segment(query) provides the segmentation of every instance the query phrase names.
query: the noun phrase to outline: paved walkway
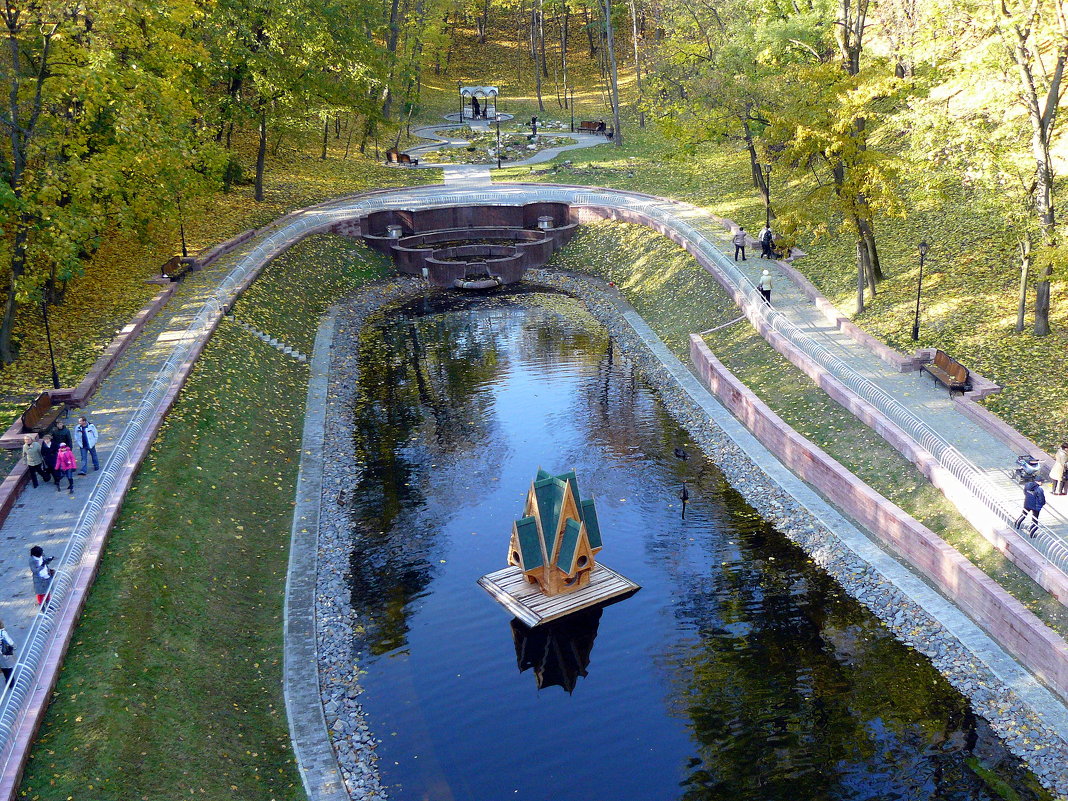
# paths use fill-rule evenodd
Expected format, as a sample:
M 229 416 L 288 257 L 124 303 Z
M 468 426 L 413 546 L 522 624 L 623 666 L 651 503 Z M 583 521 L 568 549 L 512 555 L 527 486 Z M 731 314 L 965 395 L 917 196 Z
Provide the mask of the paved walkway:
M 827 319 L 780 269 L 778 263 L 751 256 L 745 261 L 732 264 L 753 283 L 758 282 L 762 270 L 768 269 L 773 279 L 773 306 L 809 338 L 831 351 L 847 369 L 834 371 L 838 378 L 846 377 L 848 370 L 879 387 L 905 408 L 924 421 L 964 456 L 988 480 L 1002 502 L 1011 509 L 1022 505 L 1023 489 L 1011 478 L 1018 453 L 1007 444 L 995 438 L 974 420 L 963 414 L 944 388 L 925 372 L 897 372 L 876 357 L 867 349 L 833 325 Z M 1058 535 L 1062 541 L 1068 542 L 1068 496 L 1053 496 L 1046 484 L 1047 505 L 1041 516 L 1044 524 Z M 734 254 L 728 234 L 714 230 L 711 235 L 724 254 Z

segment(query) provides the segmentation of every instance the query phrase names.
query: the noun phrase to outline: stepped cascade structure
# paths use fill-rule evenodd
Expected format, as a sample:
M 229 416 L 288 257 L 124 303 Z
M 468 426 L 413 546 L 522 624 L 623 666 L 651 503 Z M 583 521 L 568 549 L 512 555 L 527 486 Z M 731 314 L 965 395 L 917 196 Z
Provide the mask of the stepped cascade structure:
M 375 211 L 359 219 L 358 233 L 370 247 L 389 255 L 400 272 L 424 277 L 434 286 L 469 289 L 483 289 L 518 282 L 526 270 L 542 266 L 572 238 L 579 224 L 572 221 L 569 204 L 554 202 L 540 202 L 513 206 L 450 206 L 428 209 Z M 336 232 L 347 235 L 356 235 L 344 224 Z

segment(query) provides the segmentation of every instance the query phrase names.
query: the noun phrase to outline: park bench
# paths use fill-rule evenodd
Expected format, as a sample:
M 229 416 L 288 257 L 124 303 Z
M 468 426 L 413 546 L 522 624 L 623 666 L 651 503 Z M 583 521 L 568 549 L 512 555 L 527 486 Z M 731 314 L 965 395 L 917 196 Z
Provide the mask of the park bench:
M 194 264 L 192 259 L 182 257 L 175 255 L 161 266 L 161 275 L 172 282 L 177 282 L 186 274 L 194 269 Z
M 940 350 L 936 350 L 933 361 L 924 365 L 923 369 L 931 375 L 940 383 L 949 389 L 950 393 L 957 391 L 964 392 L 971 389 L 968 370 L 960 363 Z
M 400 165 L 417 166 L 419 163 L 418 159 L 412 159 L 408 154 L 392 149 L 386 151 L 387 163 L 400 164 Z
M 582 133 L 587 133 L 594 134 L 601 133 L 599 127 L 601 123 L 598 121 L 580 121 L 578 131 Z M 614 133 L 614 128 L 608 127 L 603 132 L 607 139 L 612 140 Z
M 65 411 L 66 407 L 65 403 L 53 404 L 51 396 L 48 392 L 43 392 L 37 398 L 21 416 L 24 433 L 34 432 L 41 434 L 46 433 Z

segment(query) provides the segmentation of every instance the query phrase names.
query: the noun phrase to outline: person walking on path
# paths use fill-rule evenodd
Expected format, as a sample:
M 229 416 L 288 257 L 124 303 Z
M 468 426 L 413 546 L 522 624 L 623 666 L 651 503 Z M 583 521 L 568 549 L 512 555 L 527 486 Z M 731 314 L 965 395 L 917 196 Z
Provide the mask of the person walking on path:
M 472 118 L 477 120 L 480 116 L 480 104 L 476 96 L 472 96 L 471 102 L 472 112 Z
M 51 581 L 54 576 L 54 570 L 48 565 L 54 560 L 54 556 L 45 556 L 42 546 L 33 546 L 30 551 L 29 567 L 31 571 L 36 599 L 39 606 L 47 602 L 49 598 Z
M 1019 530 L 1028 514 L 1032 514 L 1032 519 L 1029 536 L 1033 538 L 1037 535 L 1039 514 L 1046 502 L 1045 496 L 1041 486 L 1041 479 L 1037 478 L 1027 482 L 1024 488 L 1024 502 L 1023 511 L 1014 524 L 1014 529 Z
M 66 477 L 68 481 L 68 491 L 73 496 L 74 486 L 73 478 L 77 465 L 75 457 L 70 447 L 65 444 L 60 444 L 56 458 L 56 491 L 60 492 L 60 482 L 62 477 Z
M 94 424 L 88 422 L 87 417 L 81 416 L 74 432 L 74 438 L 80 450 L 81 469 L 78 475 L 86 475 L 88 467 L 88 459 L 91 455 L 94 472 L 100 469 L 96 449 L 98 438 L 98 432 Z
M 29 474 L 34 488 L 39 488 L 38 474 L 47 485 L 50 476 L 46 473 L 41 447 L 41 442 L 35 435 L 29 434 L 23 437 L 22 453 L 27 465 Z
M 1053 467 L 1051 468 L 1049 476 L 1052 483 L 1051 494 L 1062 496 L 1068 494 L 1068 452 L 1068 442 L 1062 442 L 1055 456 Z
M 762 273 L 761 277 L 758 283 L 758 288 L 766 303 L 771 304 L 772 280 L 771 276 L 768 270 L 766 268 Z
M 58 453 L 58 444 L 54 442 L 51 433 L 45 433 L 42 439 L 41 446 L 41 452 L 46 470 L 45 478 L 46 483 L 54 478 L 58 488 L 59 479 L 56 473 L 56 460 Z
M 7 632 L 2 620 L 0 620 L 0 672 L 2 672 L 5 678 L 5 687 L 10 684 L 13 670 L 16 660 L 15 653 L 16 647 L 14 641 Z
M 74 445 L 70 430 L 66 426 L 64 421 L 60 420 L 55 425 L 54 429 L 52 430 L 53 440 L 57 447 L 65 443 L 69 448 L 73 449 Z
M 732 238 L 732 242 L 735 248 L 734 259 L 737 263 L 739 259 L 739 252 L 741 255 L 741 260 L 746 261 L 745 251 L 747 236 L 744 227 L 739 227 L 739 228 Z
M 766 224 L 761 230 L 758 236 L 758 240 L 761 246 L 761 258 L 772 258 L 771 244 L 773 237 L 772 230 Z

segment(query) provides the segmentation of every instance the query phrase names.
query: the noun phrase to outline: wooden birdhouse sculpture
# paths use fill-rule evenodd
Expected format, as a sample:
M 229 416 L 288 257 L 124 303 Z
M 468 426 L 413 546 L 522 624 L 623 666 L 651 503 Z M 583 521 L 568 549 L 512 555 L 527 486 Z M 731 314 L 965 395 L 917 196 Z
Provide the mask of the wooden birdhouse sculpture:
M 556 476 L 540 469 L 528 492 L 523 517 L 514 522 L 509 549 L 508 563 L 521 569 L 527 582 L 537 586 L 545 595 L 553 596 L 574 591 L 589 585 L 596 557 L 602 546 L 596 511 L 593 499 L 581 499 L 574 471 Z

